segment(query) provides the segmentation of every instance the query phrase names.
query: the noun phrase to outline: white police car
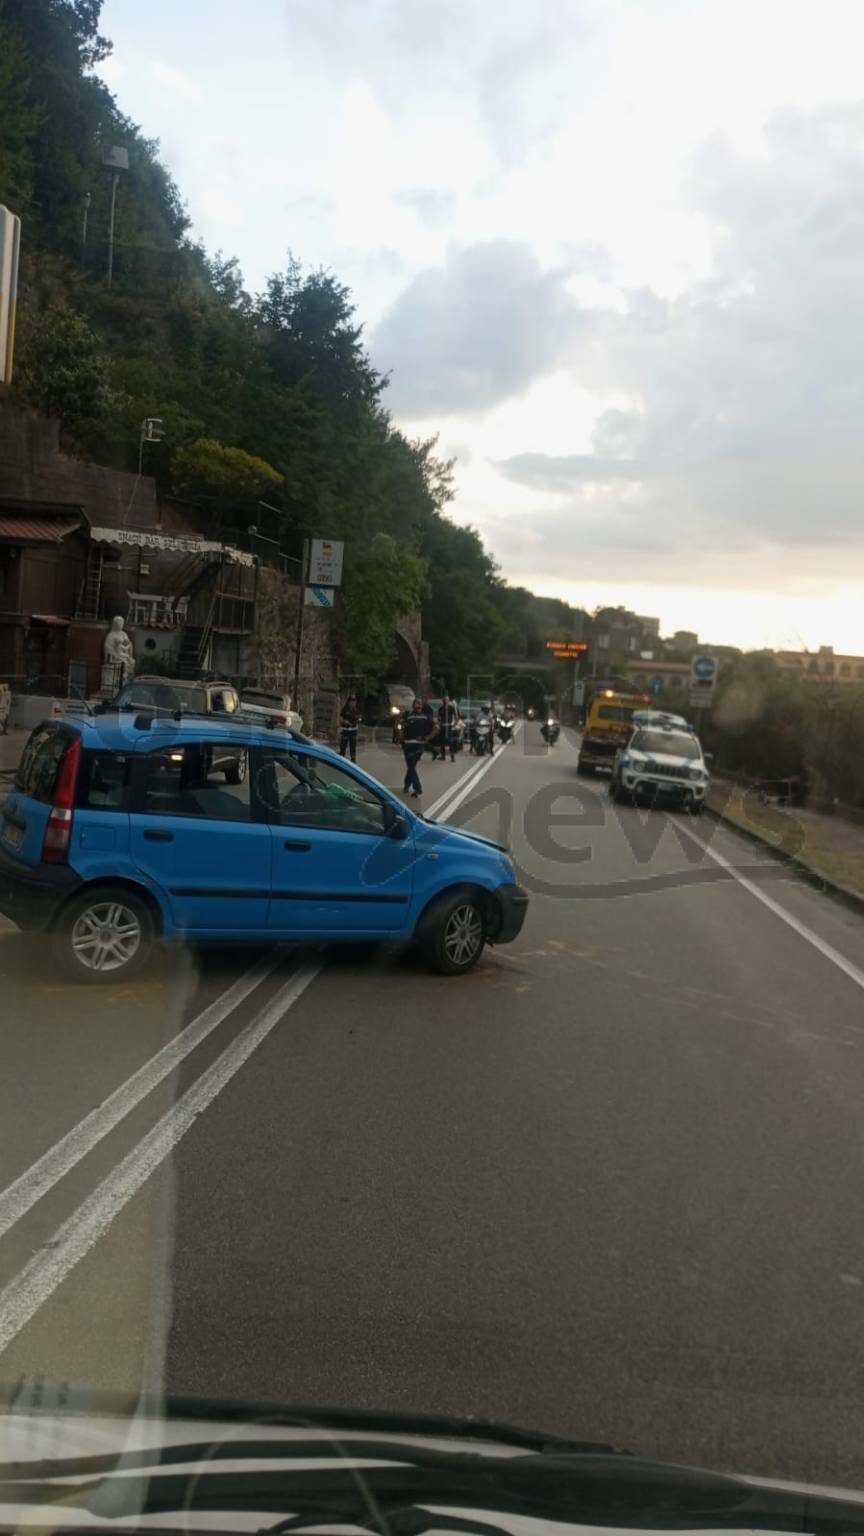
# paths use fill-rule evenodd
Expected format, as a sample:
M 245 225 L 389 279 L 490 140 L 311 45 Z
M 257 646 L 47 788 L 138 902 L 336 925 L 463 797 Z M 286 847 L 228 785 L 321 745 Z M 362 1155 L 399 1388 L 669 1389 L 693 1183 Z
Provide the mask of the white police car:
M 616 802 L 654 803 L 661 801 L 682 806 L 699 815 L 703 809 L 710 776 L 699 740 L 691 728 L 658 720 L 650 724 L 637 724 L 626 746 L 617 753 L 613 766 L 609 789 L 610 798 Z

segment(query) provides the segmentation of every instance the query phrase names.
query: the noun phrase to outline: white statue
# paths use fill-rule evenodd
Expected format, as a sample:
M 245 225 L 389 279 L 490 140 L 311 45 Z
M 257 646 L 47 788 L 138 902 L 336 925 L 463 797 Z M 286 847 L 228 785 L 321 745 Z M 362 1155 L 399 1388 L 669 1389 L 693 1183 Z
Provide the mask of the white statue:
M 126 683 L 134 677 L 135 665 L 133 646 L 131 640 L 124 627 L 124 619 L 120 616 L 115 616 L 112 620 L 111 627 L 105 639 L 103 650 L 105 663 L 121 668 L 120 679 L 121 685 Z

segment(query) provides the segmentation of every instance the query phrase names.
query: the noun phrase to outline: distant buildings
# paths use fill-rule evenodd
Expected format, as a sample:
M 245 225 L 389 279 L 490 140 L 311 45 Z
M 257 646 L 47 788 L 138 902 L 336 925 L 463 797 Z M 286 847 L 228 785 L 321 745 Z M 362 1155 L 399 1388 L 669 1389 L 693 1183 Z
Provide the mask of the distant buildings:
M 846 685 L 864 682 L 864 655 L 836 654 L 831 646 L 821 646 L 817 652 L 783 650 L 772 653 L 782 670 L 798 677 L 807 684 Z

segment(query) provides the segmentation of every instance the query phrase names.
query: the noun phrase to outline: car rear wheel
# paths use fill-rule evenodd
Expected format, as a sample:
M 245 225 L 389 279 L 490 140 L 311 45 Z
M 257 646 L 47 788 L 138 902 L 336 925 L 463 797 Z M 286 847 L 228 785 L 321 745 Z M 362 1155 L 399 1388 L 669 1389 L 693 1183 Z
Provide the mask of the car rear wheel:
M 485 914 L 479 899 L 469 893 L 456 893 L 438 903 L 432 914 L 423 945 L 425 957 L 432 968 L 444 975 L 463 975 L 474 966 L 482 953 L 486 938 Z
M 153 944 L 154 924 L 147 904 L 133 893 L 121 888 L 95 887 L 73 900 L 64 910 L 54 937 L 55 953 L 66 974 L 81 982 L 106 983 L 127 980 L 139 972 L 148 959 Z

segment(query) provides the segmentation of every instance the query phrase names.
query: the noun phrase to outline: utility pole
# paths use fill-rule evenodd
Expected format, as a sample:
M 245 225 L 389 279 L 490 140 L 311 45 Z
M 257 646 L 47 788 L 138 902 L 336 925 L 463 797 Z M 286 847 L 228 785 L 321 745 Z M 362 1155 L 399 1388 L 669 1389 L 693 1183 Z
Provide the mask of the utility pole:
M 309 565 L 310 543 L 308 538 L 303 540 L 303 545 L 297 628 L 294 670 L 293 708 L 299 711 L 299 696 L 305 603 L 306 588 Z

